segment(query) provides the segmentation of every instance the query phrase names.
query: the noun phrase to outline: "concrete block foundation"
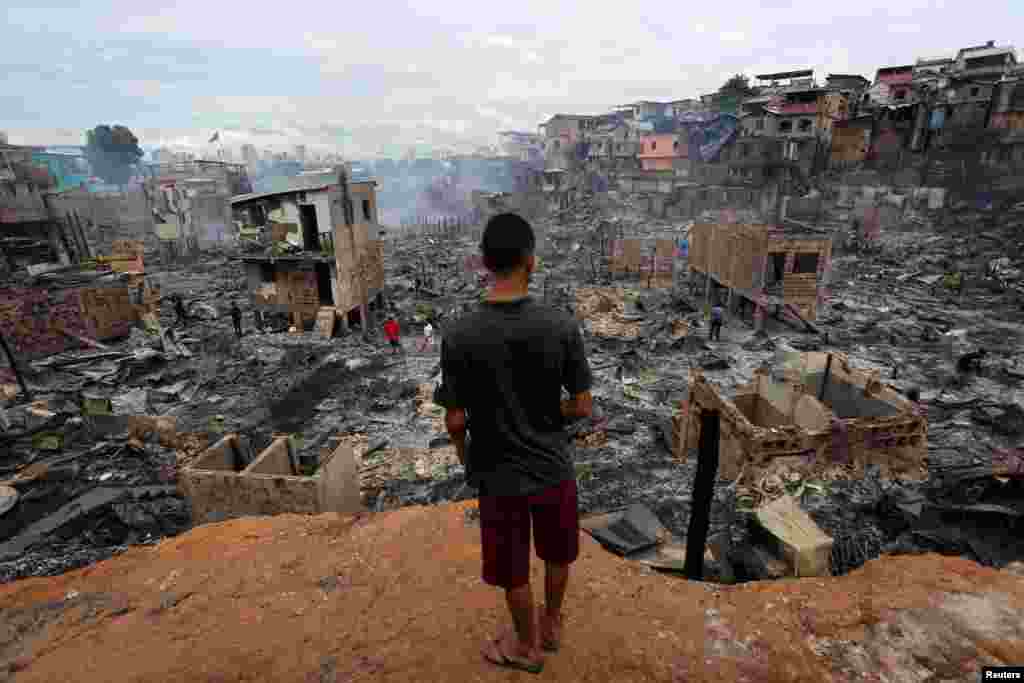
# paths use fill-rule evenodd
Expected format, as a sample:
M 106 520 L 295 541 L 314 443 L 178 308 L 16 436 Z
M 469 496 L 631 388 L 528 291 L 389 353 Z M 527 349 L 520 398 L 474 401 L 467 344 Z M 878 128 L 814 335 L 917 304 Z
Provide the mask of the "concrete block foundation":
M 325 512 L 354 513 L 362 510 L 358 476 L 358 465 L 353 450 L 344 444 L 322 455 L 316 472 L 311 475 L 296 474 L 293 468 L 287 437 L 278 437 L 250 463 L 245 462 L 237 435 L 228 435 L 213 445 L 183 472 L 180 481 L 184 494 L 191 504 L 194 520 L 198 525 L 243 516 L 295 513 L 317 514 Z
M 795 469 L 811 471 L 815 466 L 832 463 L 845 465 L 862 474 L 867 465 L 878 465 L 884 475 L 902 479 L 920 480 L 926 477 L 927 421 L 917 406 L 878 379 L 877 373 L 854 369 L 842 353 L 801 353 L 790 366 L 778 369 L 779 381 L 773 380 L 766 372 L 758 370 L 752 383 L 740 388 L 732 399 L 726 398 L 698 372 L 692 374 L 689 396 L 673 420 L 676 456 L 683 460 L 699 445 L 700 415 L 705 410 L 717 410 L 721 417 L 719 475 L 730 480 L 742 475 L 745 482 L 755 481 L 776 460 L 782 460 Z

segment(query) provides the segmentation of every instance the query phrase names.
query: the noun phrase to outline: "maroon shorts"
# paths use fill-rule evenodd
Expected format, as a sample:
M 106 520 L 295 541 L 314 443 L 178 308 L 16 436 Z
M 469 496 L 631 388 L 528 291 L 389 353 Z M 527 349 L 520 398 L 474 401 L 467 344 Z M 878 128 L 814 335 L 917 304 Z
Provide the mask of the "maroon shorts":
M 569 565 L 577 558 L 579 551 L 579 525 L 576 482 L 573 478 L 529 496 L 480 496 L 479 503 L 483 564 L 483 580 L 488 584 L 508 589 L 516 588 L 529 582 L 531 523 L 532 519 L 536 552 L 543 561 Z

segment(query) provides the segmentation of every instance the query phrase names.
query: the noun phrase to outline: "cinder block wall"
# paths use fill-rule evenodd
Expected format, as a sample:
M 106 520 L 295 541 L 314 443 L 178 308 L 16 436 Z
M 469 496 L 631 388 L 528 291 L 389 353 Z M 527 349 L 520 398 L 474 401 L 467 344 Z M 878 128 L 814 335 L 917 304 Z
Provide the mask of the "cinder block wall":
M 773 383 L 769 386 L 775 393 L 769 397 L 758 386 L 758 380 L 738 390 L 735 400 L 726 399 L 698 373 L 691 378 L 690 393 L 673 420 L 676 456 L 683 460 L 699 446 L 701 412 L 716 409 L 720 414 L 719 471 L 722 478 L 737 478 L 743 472 L 744 479 L 751 482 L 776 458 L 793 458 L 805 464 L 848 463 L 860 472 L 868 464 L 878 464 L 891 475 L 909 479 L 919 479 L 925 476 L 924 461 L 927 451 L 927 422 L 903 396 L 878 382 L 877 377 L 851 368 L 842 354 L 834 354 L 834 361 L 830 373 L 834 381 L 867 394 L 866 401 L 886 403 L 895 410 L 890 414 L 839 419 L 827 405 L 819 403 L 811 391 L 814 387 L 802 387 L 798 378 L 791 378 L 788 384 Z M 748 417 L 762 414 L 757 405 L 758 401 L 769 401 L 773 407 L 771 424 L 756 424 Z M 808 370 L 813 376 L 821 371 L 827 354 L 807 354 Z
M 191 466 L 187 468 L 180 479 L 183 492 L 190 502 L 195 524 L 209 523 L 242 516 L 293 513 L 315 514 L 325 512 L 355 513 L 361 509 L 357 461 L 350 447 L 342 445 L 322 461 L 316 474 L 310 476 L 292 475 L 286 438 L 278 438 L 240 473 L 232 467 L 236 461 L 233 449 L 237 448 L 237 435 L 230 435 L 215 444 Z

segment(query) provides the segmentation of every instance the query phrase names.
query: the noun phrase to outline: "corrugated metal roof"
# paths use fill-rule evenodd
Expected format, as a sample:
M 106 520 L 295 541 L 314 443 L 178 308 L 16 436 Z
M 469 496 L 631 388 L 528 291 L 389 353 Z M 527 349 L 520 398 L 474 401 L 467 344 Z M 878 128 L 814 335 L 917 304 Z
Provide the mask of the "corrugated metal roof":
M 326 185 L 321 187 L 313 187 L 302 189 L 291 189 L 249 193 L 235 196 L 229 200 L 232 205 L 269 197 L 279 195 L 291 194 L 299 192 L 325 189 Z
M 270 196 L 322 190 L 337 184 L 337 177 L 334 173 L 326 174 L 327 173 L 274 178 L 270 189 L 236 196 L 230 199 L 231 204 L 235 204 L 265 198 Z M 375 183 L 376 181 L 367 176 L 353 176 L 349 182 L 353 184 Z
M 1015 49 L 1011 46 L 995 46 L 991 47 L 966 48 L 959 51 L 958 57 L 962 56 L 966 59 L 973 59 L 981 57 L 1005 54 L 1015 54 Z
M 812 68 L 807 70 L 802 70 L 769 74 L 754 75 L 756 79 L 769 81 L 776 80 L 781 80 L 794 78 L 809 77 L 813 77 L 813 72 Z

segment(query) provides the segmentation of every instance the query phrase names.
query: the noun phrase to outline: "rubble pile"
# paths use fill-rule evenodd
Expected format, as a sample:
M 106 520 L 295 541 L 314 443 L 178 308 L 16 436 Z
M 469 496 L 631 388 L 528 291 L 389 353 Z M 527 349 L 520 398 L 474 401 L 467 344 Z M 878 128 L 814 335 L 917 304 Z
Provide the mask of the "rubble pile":
M 636 338 L 640 331 L 640 322 L 645 316 L 626 314 L 626 295 L 624 291 L 607 288 L 581 288 L 576 290 L 577 304 L 577 314 L 581 317 L 591 333 L 603 337 Z

